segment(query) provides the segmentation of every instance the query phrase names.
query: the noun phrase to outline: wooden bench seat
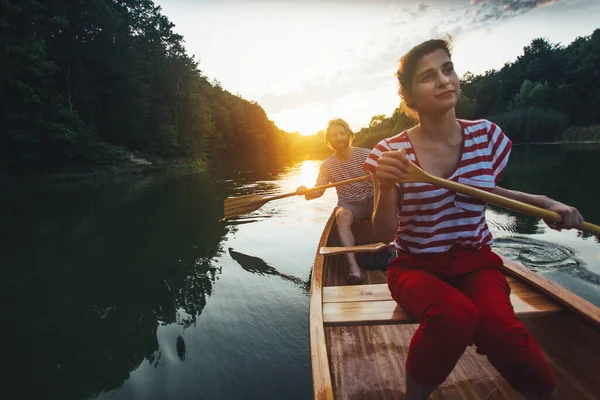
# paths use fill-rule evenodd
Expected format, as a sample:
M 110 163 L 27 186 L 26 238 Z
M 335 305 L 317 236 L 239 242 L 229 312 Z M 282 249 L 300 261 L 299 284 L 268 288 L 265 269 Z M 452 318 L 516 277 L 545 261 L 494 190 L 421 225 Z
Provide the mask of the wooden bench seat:
M 342 325 L 391 324 L 398 324 L 415 323 L 390 296 L 387 284 L 366 284 L 368 285 L 344 286 L 327 286 L 323 288 L 323 305 L 324 323 L 328 326 Z M 529 317 L 553 314 L 561 312 L 563 308 L 527 284 L 507 276 L 508 281 L 511 287 L 511 302 L 518 317 Z

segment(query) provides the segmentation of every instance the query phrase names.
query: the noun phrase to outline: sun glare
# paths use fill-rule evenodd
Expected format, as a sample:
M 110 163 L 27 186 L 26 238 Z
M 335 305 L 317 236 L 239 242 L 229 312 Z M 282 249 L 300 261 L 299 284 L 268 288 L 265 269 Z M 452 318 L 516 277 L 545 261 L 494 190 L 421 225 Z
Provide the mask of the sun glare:
M 383 113 L 388 116 L 392 114 L 399 101 L 393 76 L 389 82 L 365 92 L 355 93 L 332 100 L 306 104 L 294 108 L 273 113 L 267 112 L 270 117 L 280 129 L 289 132 L 297 132 L 305 136 L 312 135 L 326 128 L 328 121 L 334 118 L 344 118 L 355 132 L 368 125 L 369 119 L 365 117 Z M 371 100 L 365 102 L 365 95 Z
M 301 184 L 309 188 L 314 186 L 318 175 L 319 169 L 319 162 L 312 160 L 304 160 L 300 168 L 301 174 L 301 179 L 302 183 Z
M 331 106 L 316 107 L 312 105 L 305 107 L 299 107 L 272 114 L 270 116 L 275 122 L 279 128 L 289 132 L 297 132 L 304 136 L 308 136 L 316 134 L 318 131 L 326 128 L 327 123 L 331 118 Z

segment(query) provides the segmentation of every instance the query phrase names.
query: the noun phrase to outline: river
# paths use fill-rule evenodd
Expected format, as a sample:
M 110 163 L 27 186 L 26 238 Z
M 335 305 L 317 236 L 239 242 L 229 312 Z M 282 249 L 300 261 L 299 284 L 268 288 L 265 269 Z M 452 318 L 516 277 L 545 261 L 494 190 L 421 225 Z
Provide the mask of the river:
M 14 187 L 0 192 L 0 246 L 5 344 L 4 396 L 15 398 L 105 399 L 153 399 L 176 398 L 217 399 L 308 399 L 311 395 L 308 331 L 308 298 L 310 275 L 319 236 L 336 200 L 335 189 L 329 189 L 323 197 L 309 202 L 297 196 L 270 202 L 257 211 L 236 221 L 220 222 L 224 198 L 229 195 L 286 193 L 301 185 L 313 185 L 322 160 L 303 160 L 276 167 L 264 166 L 232 171 L 162 173 L 94 183 L 67 184 L 48 187 Z M 492 206 L 488 210 L 488 223 L 495 238 L 495 249 L 594 303 L 600 306 L 600 245 L 597 239 L 574 231 L 553 232 L 539 220 Z M 598 159 L 600 152 L 599 144 L 515 146 L 501 186 L 514 189 L 541 193 L 578 207 L 585 219 L 600 224 Z

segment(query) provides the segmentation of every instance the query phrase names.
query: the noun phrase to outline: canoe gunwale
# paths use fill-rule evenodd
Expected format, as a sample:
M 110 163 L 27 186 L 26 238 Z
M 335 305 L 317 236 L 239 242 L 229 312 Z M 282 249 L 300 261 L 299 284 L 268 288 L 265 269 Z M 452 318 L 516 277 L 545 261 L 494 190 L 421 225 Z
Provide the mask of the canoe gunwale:
M 327 221 L 321 236 L 316 252 L 315 260 L 311 276 L 309 303 L 309 336 L 311 363 L 311 370 L 313 390 L 313 397 L 317 400 L 332 400 L 334 399 L 327 347 L 325 339 L 325 330 L 322 301 L 323 299 L 323 277 L 324 257 L 318 253 L 320 248 L 327 245 L 335 219 L 335 208 Z
M 584 321 L 593 329 L 600 332 L 600 307 L 598 307 L 567 289 L 528 269 L 517 262 L 501 256 L 504 262 L 503 271 L 518 279 L 527 283 L 578 316 Z

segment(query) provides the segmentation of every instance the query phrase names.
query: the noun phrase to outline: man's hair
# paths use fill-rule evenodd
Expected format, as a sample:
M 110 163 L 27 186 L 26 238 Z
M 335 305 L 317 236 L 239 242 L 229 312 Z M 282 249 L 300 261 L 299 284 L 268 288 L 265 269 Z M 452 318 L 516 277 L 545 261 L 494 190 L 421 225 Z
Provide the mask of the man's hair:
M 324 138 L 325 144 L 333 150 L 335 149 L 331 145 L 331 141 L 330 137 L 332 128 L 337 125 L 344 127 L 349 136 L 350 140 L 350 146 L 354 139 L 354 132 L 350 128 L 347 122 L 340 118 L 334 118 L 328 122 L 328 125 L 325 132 Z

